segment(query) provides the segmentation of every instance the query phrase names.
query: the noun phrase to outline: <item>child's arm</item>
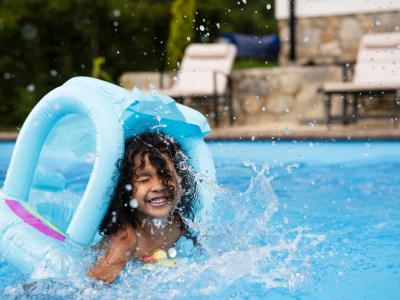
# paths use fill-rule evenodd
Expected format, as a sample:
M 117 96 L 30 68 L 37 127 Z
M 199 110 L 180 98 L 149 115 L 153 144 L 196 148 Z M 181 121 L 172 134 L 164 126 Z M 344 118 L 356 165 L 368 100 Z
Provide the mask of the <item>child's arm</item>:
M 104 281 L 108 283 L 112 283 L 118 276 L 121 271 L 125 266 L 128 261 L 132 256 L 136 248 L 137 242 L 136 235 L 134 231 L 129 228 L 121 230 L 111 236 L 107 244 L 107 249 L 105 255 L 101 256 L 97 259 L 96 265 L 92 268 L 88 270 L 88 274 L 91 278 Z

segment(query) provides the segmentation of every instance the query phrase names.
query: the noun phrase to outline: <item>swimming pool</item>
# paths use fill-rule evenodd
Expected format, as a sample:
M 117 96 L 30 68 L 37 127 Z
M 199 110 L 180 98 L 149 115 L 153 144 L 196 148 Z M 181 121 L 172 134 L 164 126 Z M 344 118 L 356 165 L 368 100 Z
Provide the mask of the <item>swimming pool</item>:
M 209 142 L 216 163 L 219 186 L 219 194 L 211 223 L 203 228 L 199 228 L 202 251 L 193 258 L 185 259 L 172 268 L 155 266 L 149 270 L 131 264 L 122 275 L 120 283 L 109 288 L 94 286 L 83 278 L 65 278 L 61 281 L 49 280 L 36 283 L 30 287 L 23 286 L 29 281 L 0 258 L 0 292 L 3 297 L 21 298 L 26 290 L 30 295 L 37 296 L 50 295 L 62 298 L 81 298 L 138 297 L 142 299 L 183 298 L 285 299 L 397 299 L 400 292 L 400 177 L 400 142 L 323 142 L 311 141 L 255 142 Z M 0 185 L 2 184 L 14 143 L 0 143 Z

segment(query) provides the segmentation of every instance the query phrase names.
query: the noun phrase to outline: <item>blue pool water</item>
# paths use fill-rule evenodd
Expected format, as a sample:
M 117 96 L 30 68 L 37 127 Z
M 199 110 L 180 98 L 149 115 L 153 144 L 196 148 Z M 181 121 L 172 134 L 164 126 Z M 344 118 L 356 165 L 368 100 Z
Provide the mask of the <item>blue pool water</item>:
M 37 297 L 48 295 L 61 298 L 84 298 L 137 297 L 141 299 L 187 298 L 206 299 L 363 299 L 397 299 L 400 292 L 400 175 L 400 142 L 258 142 L 214 142 L 209 144 L 216 163 L 219 187 L 212 186 L 219 194 L 210 223 L 197 228 L 202 250 L 194 259 L 185 259 L 173 268 L 155 266 L 149 271 L 133 264 L 127 267 L 118 284 L 110 287 L 95 285 L 84 278 L 67 278 L 33 283 L 0 258 L 0 295 L 10 298 Z M 2 184 L 14 143 L 0 143 L 0 185 Z

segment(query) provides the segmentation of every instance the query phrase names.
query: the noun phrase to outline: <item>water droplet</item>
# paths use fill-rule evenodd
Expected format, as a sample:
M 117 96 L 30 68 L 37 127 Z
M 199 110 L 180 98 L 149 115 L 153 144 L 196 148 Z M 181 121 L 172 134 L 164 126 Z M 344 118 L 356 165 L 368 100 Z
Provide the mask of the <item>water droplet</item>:
M 162 225 L 162 221 L 160 220 L 161 219 L 155 218 L 153 220 L 153 225 L 158 228 L 160 228 Z
M 129 201 L 129 206 L 132 208 L 137 208 L 138 206 L 138 202 L 135 198 L 131 198 L 130 203 Z
M 205 29 L 206 28 L 202 25 L 200 25 L 199 28 L 200 31 L 204 31 Z
M 121 11 L 119 9 L 115 9 L 113 12 L 113 16 L 117 18 L 121 16 Z
M 187 36 L 186 40 L 187 38 L 187 41 L 189 41 L 191 40 L 190 36 Z
M 272 6 L 271 4 L 267 4 L 266 7 L 267 10 L 269 10 L 273 7 Z
M 177 252 L 175 248 L 173 247 L 169 249 L 168 250 L 168 256 L 171 258 L 175 258 L 177 254 Z
M 220 26 L 220 23 L 216 23 L 216 26 L 219 30 Z
M 23 25 L 21 31 L 23 39 L 27 40 L 31 40 L 35 38 L 37 36 L 38 30 L 36 25 L 29 23 Z
M 58 74 L 57 70 L 52 69 L 50 72 L 50 75 L 54 77 L 58 75 Z
M 25 88 L 29 91 L 27 92 L 31 92 L 35 91 L 35 85 L 34 84 L 30 84 Z
M 132 185 L 130 184 L 126 184 L 125 187 L 126 191 L 131 191 L 132 189 Z
M 285 135 L 289 135 L 290 132 L 288 127 L 285 127 L 284 129 L 284 133 Z
M 244 160 L 241 162 L 245 165 L 243 166 L 250 167 L 251 167 L 254 172 L 257 172 L 257 168 L 255 163 L 249 160 Z
M 5 72 L 3 75 L 3 78 L 7 80 L 9 80 L 11 78 L 11 74 L 9 72 Z
M 179 162 L 178 167 L 180 170 L 187 170 L 188 167 L 186 163 L 182 161 L 183 162 Z
M 149 82 L 148 87 L 151 92 L 151 95 L 154 95 L 152 96 L 156 95 L 156 88 L 154 84 L 150 83 Z
M 298 163 L 294 163 L 290 165 L 289 165 L 286 167 L 287 171 L 288 174 L 292 174 L 293 170 L 293 168 L 298 168 L 300 165 Z

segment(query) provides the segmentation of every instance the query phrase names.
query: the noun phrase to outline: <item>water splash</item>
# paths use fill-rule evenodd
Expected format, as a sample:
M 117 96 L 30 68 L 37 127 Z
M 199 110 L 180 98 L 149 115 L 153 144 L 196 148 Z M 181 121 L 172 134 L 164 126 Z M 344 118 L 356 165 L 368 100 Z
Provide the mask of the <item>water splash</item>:
M 196 174 L 197 178 L 209 187 L 216 195 L 215 206 L 211 217 L 212 223 L 203 228 L 192 228 L 198 231 L 199 248 L 190 256 L 181 256 L 179 250 L 172 247 L 168 253 L 170 257 L 176 257 L 176 264 L 171 266 L 155 265 L 144 268 L 137 262 L 131 262 L 121 274 L 118 282 L 110 286 L 89 280 L 84 276 L 77 276 L 73 274 L 67 278 L 36 281 L 13 284 L 4 289 L 3 294 L 9 298 L 38 297 L 46 295 L 62 298 L 90 299 L 103 298 L 120 298 L 133 297 L 143 299 L 164 299 L 166 294 L 175 299 L 182 299 L 190 297 L 208 297 L 215 296 L 226 298 L 238 287 L 242 290 L 254 286 L 263 293 L 275 289 L 295 290 L 307 280 L 310 267 L 310 248 L 316 247 L 324 241 L 324 237 L 313 234 L 307 226 L 291 228 L 273 220 L 279 208 L 279 202 L 271 184 L 274 178 L 269 175 L 269 166 L 265 164 L 259 168 L 249 160 L 246 164 L 252 169 L 254 174 L 249 183 L 247 190 L 241 193 L 235 193 L 220 186 L 202 174 Z M 83 262 L 87 267 L 97 254 L 89 250 Z

